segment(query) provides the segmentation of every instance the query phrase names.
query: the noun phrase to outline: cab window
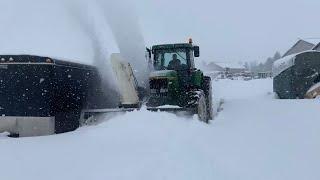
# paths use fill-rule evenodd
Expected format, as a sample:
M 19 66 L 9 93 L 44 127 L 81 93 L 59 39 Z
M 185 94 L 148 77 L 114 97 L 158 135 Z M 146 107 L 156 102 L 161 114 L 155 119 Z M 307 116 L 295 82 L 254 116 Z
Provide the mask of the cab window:
M 180 70 L 187 69 L 188 67 L 188 61 L 187 61 L 189 54 L 187 54 L 187 50 L 185 49 L 165 49 L 163 50 L 156 50 L 155 53 L 155 57 L 154 66 L 156 70 Z

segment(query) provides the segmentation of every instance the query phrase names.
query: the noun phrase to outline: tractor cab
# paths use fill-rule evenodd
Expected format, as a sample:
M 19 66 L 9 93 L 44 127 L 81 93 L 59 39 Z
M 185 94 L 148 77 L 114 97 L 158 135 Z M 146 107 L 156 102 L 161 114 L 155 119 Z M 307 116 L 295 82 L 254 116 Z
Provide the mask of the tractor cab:
M 192 43 L 183 43 L 179 44 L 171 44 L 157 45 L 153 46 L 151 51 L 153 55 L 153 59 L 152 61 L 153 65 L 153 69 L 156 71 L 166 70 L 183 71 L 195 69 L 194 61 L 194 57 L 199 57 L 199 46 L 193 46 Z

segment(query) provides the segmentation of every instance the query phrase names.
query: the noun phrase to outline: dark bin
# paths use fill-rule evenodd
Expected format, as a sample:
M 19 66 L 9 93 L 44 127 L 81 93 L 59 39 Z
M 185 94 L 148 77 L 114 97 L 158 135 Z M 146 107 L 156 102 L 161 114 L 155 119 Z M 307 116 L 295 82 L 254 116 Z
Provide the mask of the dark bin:
M 273 68 L 273 88 L 274 92 L 278 95 L 280 99 L 303 99 L 308 91 L 312 86 L 320 81 L 320 52 L 316 51 L 306 51 L 301 53 L 293 55 L 287 56 L 275 62 Z
M 93 66 L 76 63 L 45 57 L 26 55 L 0 55 L 0 115 L 4 116 L 25 117 L 55 117 L 55 133 L 61 133 L 74 130 L 79 127 L 79 122 L 81 111 L 88 108 L 106 108 L 118 106 L 109 98 L 117 96 L 114 91 L 108 91 L 108 87 L 103 86 L 97 69 Z

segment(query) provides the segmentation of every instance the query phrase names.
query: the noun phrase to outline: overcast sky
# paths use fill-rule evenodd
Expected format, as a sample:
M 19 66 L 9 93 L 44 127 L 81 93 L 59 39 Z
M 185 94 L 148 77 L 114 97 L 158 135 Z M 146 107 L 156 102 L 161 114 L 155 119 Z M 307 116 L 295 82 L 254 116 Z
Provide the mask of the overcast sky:
M 318 19 L 318 13 L 320 5 L 320 0 L 237 0 L 127 0 L 99 0 L 105 2 L 114 11 L 113 16 L 118 17 L 120 22 L 113 25 L 123 27 L 126 23 L 130 27 L 122 28 L 116 32 L 125 35 L 140 36 L 140 33 L 135 33 L 131 16 L 127 11 L 132 6 L 126 1 L 130 1 L 135 5 L 131 9 L 136 12 L 146 44 L 149 46 L 160 43 L 171 43 L 186 42 L 190 36 L 201 48 L 201 59 L 207 61 L 264 61 L 278 50 L 282 54 L 300 38 L 320 38 L 320 33 Z M 79 3 L 80 0 L 0 0 L 1 9 L 0 14 L 0 22 L 2 26 L 0 30 L 0 53 L 24 53 L 65 57 L 69 59 L 88 61 L 93 58 L 95 46 L 89 47 L 93 42 L 88 35 L 87 28 L 83 28 L 78 17 L 74 16 L 67 2 Z M 92 12 L 87 12 L 80 8 L 79 14 L 87 19 L 94 19 L 97 28 L 91 31 L 100 31 L 98 40 L 104 42 L 99 45 L 110 53 L 118 50 L 114 47 L 121 46 L 114 39 L 106 26 L 106 18 L 92 18 Z M 120 4 L 124 8 L 113 7 L 115 3 Z M 82 0 L 93 4 L 94 0 Z M 121 44 L 133 43 L 128 40 Z M 103 12 L 110 8 L 100 8 Z M 131 41 L 136 41 L 134 37 Z
M 140 20 L 147 44 L 170 42 L 183 42 L 189 37 L 193 37 L 194 41 L 200 45 L 201 49 L 202 59 L 206 60 L 225 61 L 251 61 L 253 60 L 264 61 L 267 57 L 272 56 L 278 49 L 282 54 L 299 38 L 307 38 L 320 37 L 320 33 L 318 19 L 318 13 L 320 5 L 320 0 L 263 0 L 195 0 L 191 1 L 187 0 L 132 0 L 136 5 Z

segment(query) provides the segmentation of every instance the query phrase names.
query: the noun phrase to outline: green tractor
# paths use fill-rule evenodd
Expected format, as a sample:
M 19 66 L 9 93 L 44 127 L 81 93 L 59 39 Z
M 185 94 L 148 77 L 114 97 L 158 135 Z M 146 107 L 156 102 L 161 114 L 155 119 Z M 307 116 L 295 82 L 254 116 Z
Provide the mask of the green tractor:
M 199 46 L 194 46 L 191 39 L 189 43 L 170 44 L 158 45 L 153 46 L 151 49 L 147 49 L 149 59 L 152 69 L 149 78 L 150 96 L 148 97 L 147 106 L 149 110 L 171 111 L 185 111 L 194 114 L 198 114 L 199 119 L 207 123 L 213 118 L 212 103 L 212 96 L 211 77 L 205 76 L 201 70 L 195 68 L 194 57 L 199 57 L 200 55 Z

